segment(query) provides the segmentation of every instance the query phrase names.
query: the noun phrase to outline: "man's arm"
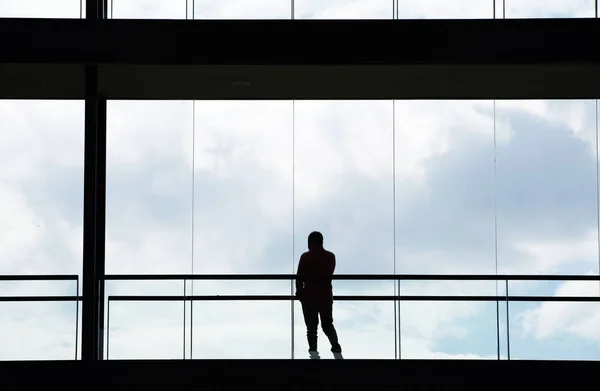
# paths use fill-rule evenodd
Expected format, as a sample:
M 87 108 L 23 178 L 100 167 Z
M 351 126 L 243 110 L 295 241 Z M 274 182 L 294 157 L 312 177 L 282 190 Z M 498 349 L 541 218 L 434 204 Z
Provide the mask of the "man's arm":
M 331 261 L 330 267 L 329 274 L 333 275 L 336 267 L 336 259 L 335 254 L 331 253 L 332 263 Z
M 303 254 L 300 258 L 297 271 L 296 286 L 296 292 L 301 291 L 304 287 L 304 279 L 300 277 L 305 272 L 305 268 L 303 260 L 304 260 L 304 256 Z

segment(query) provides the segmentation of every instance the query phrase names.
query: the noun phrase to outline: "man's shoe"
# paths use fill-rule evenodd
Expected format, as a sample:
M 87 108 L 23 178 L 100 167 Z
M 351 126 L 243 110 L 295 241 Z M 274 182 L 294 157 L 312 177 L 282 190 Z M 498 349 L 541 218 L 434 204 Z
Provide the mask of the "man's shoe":
M 309 351 L 309 358 L 312 359 L 320 359 L 320 355 L 319 355 L 318 351 L 314 350 L 316 351 Z
M 339 359 L 344 359 L 341 352 L 333 352 L 334 359 L 338 360 Z

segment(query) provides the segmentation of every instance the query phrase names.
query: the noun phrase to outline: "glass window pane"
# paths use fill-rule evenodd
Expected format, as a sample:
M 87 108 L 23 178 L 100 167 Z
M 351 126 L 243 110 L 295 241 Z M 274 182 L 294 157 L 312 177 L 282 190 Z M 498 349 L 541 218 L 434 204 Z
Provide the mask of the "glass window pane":
M 76 324 L 77 306 L 76 301 L 56 302 L 29 302 L 17 301 L 19 297 L 77 296 L 77 285 L 75 280 L 71 281 L 0 281 L 0 297 L 12 297 L 16 301 L 6 301 L 0 302 L 0 360 L 76 360 L 75 352 L 76 344 Z M 80 354 L 80 343 L 77 350 Z
M 0 302 L 0 360 L 74 360 L 76 343 L 76 302 Z
M 494 140 L 493 101 L 396 101 L 396 247 L 397 270 L 402 273 L 449 274 L 469 273 L 474 274 L 495 274 L 494 193 Z
M 402 359 L 488 359 L 497 360 L 496 313 L 496 303 L 450 302 L 416 302 L 406 301 L 401 304 L 400 313 L 401 347 Z
M 295 245 L 294 249 L 296 265 L 301 254 L 307 250 L 307 235 L 315 230 L 323 233 L 326 248 L 336 254 L 337 262 L 336 273 L 394 273 L 393 187 L 393 106 L 391 101 L 297 101 L 295 105 L 294 168 L 295 220 L 294 229 Z M 362 302 L 354 303 L 334 303 L 334 317 L 340 316 L 340 342 L 347 358 L 371 358 L 378 355 L 382 358 L 394 358 L 394 329 L 388 326 L 394 322 L 393 306 L 389 303 Z M 394 284 L 390 282 L 334 282 L 334 295 L 346 289 L 354 295 L 365 295 L 372 291 L 385 295 L 394 295 Z M 295 331 L 297 357 L 305 357 L 307 349 L 306 332 L 301 316 L 297 315 Z M 357 305 L 364 319 L 378 319 L 374 322 L 353 322 L 342 315 Z M 361 344 L 352 336 L 371 331 L 375 337 L 367 344 Z M 320 350 L 328 352 L 327 342 L 321 342 Z
M 26 274 L 68 274 L 81 277 L 82 264 L 83 212 L 83 150 L 84 106 L 82 101 L 14 101 L 0 100 L 0 120 L 3 124 L 0 139 L 0 239 L 0 275 Z M 0 315 L 0 359 L 75 359 L 75 302 L 6 302 L 1 304 Z M 0 296 L 53 296 L 58 295 L 75 296 L 77 292 L 75 281 L 32 282 L 16 281 L 1 281 Z
M 12 101 L 0 100 L 0 119 L 3 125 L 0 146 L 0 241 L 0 274 L 79 274 L 82 268 L 83 172 L 83 148 L 84 106 L 82 101 Z
M 402 359 L 498 359 L 497 321 L 505 319 L 505 311 L 500 318 L 495 301 L 484 302 L 476 301 L 402 301 L 400 308 L 400 330 Z M 492 281 L 402 281 L 399 292 L 404 296 L 494 296 L 496 292 L 496 283 Z M 500 342 L 501 357 L 505 357 L 506 337 L 503 333 Z
M 199 301 L 194 303 L 193 322 L 193 359 L 291 359 L 291 324 L 290 301 Z M 289 282 L 278 294 L 289 294 Z
M 183 359 L 184 344 L 183 313 L 183 302 L 123 302 L 117 301 L 110 304 L 110 319 L 109 330 L 107 334 L 108 342 L 108 350 L 105 354 L 107 358 L 112 360 L 121 359 Z
M 596 190 L 597 172 L 595 101 L 498 101 L 496 107 L 497 185 L 498 225 L 498 252 L 500 273 L 549 274 L 578 274 L 590 272 L 598 273 L 598 222 Z
M 396 101 L 395 162 L 396 166 L 396 245 L 397 273 L 409 274 L 495 274 L 494 193 L 494 142 L 493 101 Z M 496 303 L 458 302 L 403 302 L 400 311 L 402 358 L 429 358 L 486 357 L 496 354 Z M 482 295 L 495 294 L 495 282 L 406 282 L 402 281 L 401 288 L 402 295 Z M 443 332 L 452 327 L 456 332 Z
M 510 332 L 510 359 L 547 360 L 600 360 L 600 351 L 598 347 L 600 336 L 598 325 L 600 325 L 600 303 L 587 302 L 511 302 L 509 310 Z M 563 297 L 584 296 L 598 297 L 599 288 L 598 282 L 569 281 L 553 283 L 543 287 L 538 286 L 538 292 L 534 295 L 529 293 L 531 287 L 519 287 L 515 289 L 511 283 L 511 295 L 518 295 L 537 296 L 542 295 Z
M 0 3 L 0 18 L 6 17 L 7 18 L 72 18 L 77 19 L 81 17 L 82 13 L 82 6 L 85 0 L 2 0 Z
M 292 273 L 294 265 L 292 249 L 293 211 L 293 123 L 292 102 L 286 101 L 197 101 L 195 105 L 194 200 L 194 274 L 224 273 L 229 274 L 247 274 Z M 291 303 L 250 301 L 214 302 L 199 301 L 194 303 L 193 333 L 193 358 L 291 358 Z M 290 295 L 290 281 L 239 281 L 194 281 L 194 295 Z
M 293 197 L 292 101 L 261 101 L 197 101 L 196 106 L 195 125 L 194 180 L 194 273 L 291 273 L 293 269 L 292 238 L 293 220 L 292 215 Z
M 189 344 L 189 340 L 184 341 L 184 332 L 189 335 L 190 327 L 189 320 L 190 316 L 189 307 L 184 309 L 184 301 L 124 301 L 118 300 L 120 296 L 181 296 L 189 292 L 184 292 L 184 281 L 179 280 L 169 281 L 106 281 L 105 322 L 104 359 L 184 359 L 184 348 Z
M 596 101 L 565 101 L 498 101 L 496 113 L 497 147 L 498 256 L 500 273 L 547 274 L 599 274 L 598 250 Z M 510 304 L 509 312 L 511 357 L 527 359 L 587 359 L 598 356 L 589 350 L 590 342 L 595 337 L 590 327 L 595 330 L 598 311 L 596 303 L 515 302 Z M 562 295 L 566 292 L 598 295 L 598 283 L 566 282 L 523 282 L 510 283 L 510 295 L 538 296 L 543 295 Z M 560 313 L 560 322 L 553 318 Z
M 505 0 L 505 17 L 508 18 L 591 18 L 595 17 L 595 0 L 578 0 L 558 1 L 536 0 Z
M 106 273 L 132 273 L 136 274 L 159 273 L 190 273 L 192 269 L 192 191 L 193 159 L 192 102 L 172 101 L 109 101 L 107 109 L 106 264 Z
M 488 19 L 493 18 L 493 0 L 398 0 L 398 19 Z
M 190 15 L 188 7 L 188 0 L 113 0 L 109 2 L 108 13 L 108 17 L 114 19 L 185 19 Z
M 291 19 L 291 4 L 290 0 L 195 0 L 193 6 L 192 4 L 194 19 Z
M 389 0 L 322 0 L 318 1 L 308 0 L 295 0 L 294 19 L 393 19 L 393 2 Z

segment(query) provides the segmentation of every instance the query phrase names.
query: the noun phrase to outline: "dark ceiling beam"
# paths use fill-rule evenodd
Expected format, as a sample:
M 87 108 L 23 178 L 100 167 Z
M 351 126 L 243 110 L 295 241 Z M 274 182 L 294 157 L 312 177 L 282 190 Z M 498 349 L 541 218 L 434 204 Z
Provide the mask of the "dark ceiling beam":
M 258 66 L 147 65 L 99 65 L 98 70 L 98 92 L 108 99 L 208 100 L 231 99 L 247 100 L 310 99 L 595 99 L 600 98 L 600 66 L 588 65 L 455 65 L 441 66 L 431 65 L 409 66 Z M 0 64 L 0 99 L 84 99 L 84 66 L 71 64 Z
M 0 54 L 0 99 L 82 99 L 84 95 L 84 66 L 98 64 L 98 92 L 108 99 L 592 99 L 600 98 L 600 52 L 594 48 L 594 37 L 600 36 L 600 19 L 395 21 L 231 21 L 80 20 L 0 19 L 0 33 L 4 38 Z
M 575 64 L 600 62 L 600 51 L 595 49 L 594 41 L 600 34 L 600 19 L 437 20 L 397 21 L 251 21 L 80 20 L 0 19 L 0 36 L 4 37 L 0 54 L 0 62 L 35 63 L 80 63 L 202 65 L 365 65 L 474 64 Z

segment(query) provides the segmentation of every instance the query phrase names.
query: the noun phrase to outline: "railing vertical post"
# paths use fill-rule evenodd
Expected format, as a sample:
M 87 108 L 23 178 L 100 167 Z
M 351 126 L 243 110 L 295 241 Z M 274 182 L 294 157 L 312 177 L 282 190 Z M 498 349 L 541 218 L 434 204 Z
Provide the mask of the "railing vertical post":
M 505 285 L 506 305 L 506 324 L 507 346 L 507 360 L 510 360 L 510 332 L 509 311 L 509 300 L 510 302 L 509 293 L 509 282 L 508 277 L 505 281 Z
M 500 334 L 500 321 L 499 310 L 499 306 L 498 285 L 498 281 L 495 281 L 496 291 L 496 320 L 497 342 L 497 360 L 501 360 L 501 353 Z
M 78 357 L 79 341 L 79 304 L 80 306 L 79 299 L 79 294 L 80 296 L 79 287 L 79 276 L 77 276 L 76 285 L 76 306 L 75 327 L 75 359 L 76 361 Z
M 401 279 L 397 279 L 397 317 L 398 331 L 397 329 L 398 335 L 398 359 L 401 360 L 402 358 L 402 345 L 401 322 Z
M 183 297 L 184 295 L 183 304 L 183 358 L 185 361 L 186 357 L 186 307 L 187 302 L 186 293 L 187 293 L 186 288 L 186 281 L 187 280 L 183 279 Z
M 109 351 L 110 341 L 109 337 L 110 327 L 110 299 L 108 299 L 107 304 L 107 321 L 106 340 L 106 359 L 109 360 Z
M 194 299 L 193 295 L 194 289 L 194 282 L 192 279 L 192 285 L 191 290 L 192 294 L 190 298 L 190 359 L 193 359 L 193 333 L 194 329 L 193 325 L 194 313 Z

